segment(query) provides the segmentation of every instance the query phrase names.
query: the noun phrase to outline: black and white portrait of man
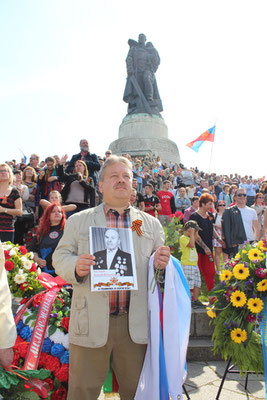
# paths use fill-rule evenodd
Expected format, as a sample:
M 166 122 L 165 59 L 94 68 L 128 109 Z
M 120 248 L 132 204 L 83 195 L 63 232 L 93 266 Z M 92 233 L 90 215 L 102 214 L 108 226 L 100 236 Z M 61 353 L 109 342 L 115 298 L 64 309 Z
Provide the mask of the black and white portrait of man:
M 113 270 L 117 276 L 133 276 L 132 265 L 131 254 L 121 249 L 121 240 L 119 231 L 120 230 L 116 229 L 109 228 L 105 230 L 104 239 L 105 249 L 98 251 L 94 252 L 95 260 L 94 270 Z

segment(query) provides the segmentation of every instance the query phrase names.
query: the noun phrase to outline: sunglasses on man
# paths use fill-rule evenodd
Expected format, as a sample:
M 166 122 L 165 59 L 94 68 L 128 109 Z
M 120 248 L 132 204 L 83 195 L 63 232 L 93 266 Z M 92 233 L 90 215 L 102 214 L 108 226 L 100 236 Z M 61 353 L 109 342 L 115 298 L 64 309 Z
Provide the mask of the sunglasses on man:
M 237 194 L 237 197 L 247 197 L 247 195 L 243 193 L 239 193 L 241 194 Z

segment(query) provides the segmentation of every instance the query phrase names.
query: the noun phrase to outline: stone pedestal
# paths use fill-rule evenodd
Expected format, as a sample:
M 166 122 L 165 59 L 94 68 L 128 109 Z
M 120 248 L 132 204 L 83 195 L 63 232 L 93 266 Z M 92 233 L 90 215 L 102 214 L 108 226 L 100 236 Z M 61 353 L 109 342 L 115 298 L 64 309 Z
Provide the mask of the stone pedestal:
M 119 138 L 110 144 L 109 148 L 111 149 L 113 153 L 119 155 L 127 153 L 133 156 L 145 156 L 148 152 L 151 156 L 155 155 L 160 156 L 164 163 L 166 161 L 180 162 L 180 155 L 176 143 L 168 139 L 168 129 L 164 119 L 157 115 L 141 114 L 134 114 L 125 117 L 119 129 Z

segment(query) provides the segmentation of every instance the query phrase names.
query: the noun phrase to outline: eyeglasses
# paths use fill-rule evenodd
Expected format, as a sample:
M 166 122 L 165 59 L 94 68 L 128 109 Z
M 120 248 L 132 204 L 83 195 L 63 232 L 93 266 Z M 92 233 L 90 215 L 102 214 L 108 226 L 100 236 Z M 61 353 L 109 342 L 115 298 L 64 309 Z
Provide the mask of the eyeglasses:
M 225 207 L 227 205 L 223 204 L 218 204 L 218 207 L 222 206 L 220 207 Z
M 241 194 L 237 194 L 237 197 L 247 197 L 247 195 L 243 193 L 239 193 Z
M 7 170 L 0 170 L 0 173 L 7 173 L 9 171 Z

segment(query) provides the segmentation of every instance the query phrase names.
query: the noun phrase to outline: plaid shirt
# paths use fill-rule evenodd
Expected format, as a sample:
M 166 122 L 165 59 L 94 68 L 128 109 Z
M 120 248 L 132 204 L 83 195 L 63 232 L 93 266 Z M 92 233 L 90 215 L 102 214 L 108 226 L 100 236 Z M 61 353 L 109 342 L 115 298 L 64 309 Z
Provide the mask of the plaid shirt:
M 130 291 L 110 291 L 109 296 L 110 314 L 116 315 L 122 313 L 128 312 L 129 308 L 130 298 Z M 104 210 L 106 218 L 107 227 L 112 228 L 130 228 L 130 216 L 129 214 L 130 208 L 125 209 L 123 214 L 120 214 L 115 210 L 107 208 L 104 204 Z

